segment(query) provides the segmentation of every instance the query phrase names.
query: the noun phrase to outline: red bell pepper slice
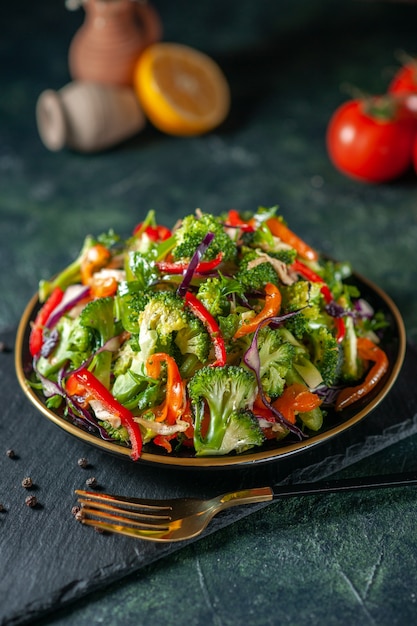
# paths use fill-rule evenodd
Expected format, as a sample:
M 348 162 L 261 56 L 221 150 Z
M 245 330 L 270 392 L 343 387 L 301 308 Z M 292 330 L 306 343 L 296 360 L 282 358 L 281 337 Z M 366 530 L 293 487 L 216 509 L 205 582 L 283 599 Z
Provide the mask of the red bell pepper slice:
M 131 458 L 135 461 L 139 459 L 142 451 L 142 437 L 140 427 L 134 420 L 132 413 L 117 401 L 110 392 L 89 370 L 82 368 L 82 369 L 72 372 L 67 379 L 65 387 L 69 396 L 81 396 L 88 405 L 91 400 L 98 400 L 108 412 L 113 414 L 120 418 L 122 425 L 128 430 L 132 450 L 131 453 Z
M 158 225 L 154 226 L 150 225 L 144 227 L 143 222 L 140 222 L 134 229 L 133 234 L 136 236 L 146 233 L 146 234 L 152 241 L 157 242 L 165 241 L 167 239 L 172 235 L 171 231 L 166 227 L 162 225 Z
M 226 365 L 226 349 L 224 340 L 219 326 L 214 318 L 193 293 L 187 292 L 184 297 L 186 306 L 190 308 L 194 315 L 202 321 L 209 333 L 212 341 L 216 358 L 216 361 L 210 364 L 213 367 Z
M 237 210 L 233 209 L 228 211 L 228 217 L 226 225 L 227 226 L 238 228 L 242 231 L 247 232 L 254 232 L 255 230 L 254 224 L 250 222 L 245 222 L 240 216 Z
M 186 403 L 185 384 L 181 376 L 177 365 L 174 359 L 169 355 L 165 353 L 156 353 L 149 356 L 146 362 L 146 368 L 148 376 L 157 380 L 160 379 L 162 363 L 166 363 L 167 370 L 166 393 L 165 398 L 162 404 L 152 410 L 155 415 L 155 421 L 161 422 L 165 422 L 170 425 L 175 424 L 177 418 L 181 416 L 185 409 Z
M 267 283 L 265 286 L 265 303 L 263 309 L 246 323 L 244 322 L 238 329 L 234 335 L 234 339 L 237 339 L 249 333 L 255 332 L 261 322 L 267 318 L 277 316 L 280 310 L 282 298 L 278 287 L 271 283 Z
M 36 356 L 40 353 L 43 343 L 43 330 L 48 319 L 55 308 L 59 305 L 63 298 L 64 292 L 60 287 L 56 287 L 39 311 L 33 323 L 29 339 L 29 348 L 31 356 Z
M 176 262 L 164 261 L 160 261 L 155 263 L 157 267 L 163 274 L 181 274 L 185 272 L 189 266 L 189 262 L 182 262 L 184 261 Z M 221 262 L 223 257 L 223 253 L 221 251 L 215 258 L 209 261 L 203 261 L 197 264 L 196 268 L 194 273 L 201 274 L 209 272 L 217 267 Z
M 311 282 L 318 283 L 322 283 L 321 292 L 327 304 L 333 301 L 333 297 L 329 287 L 317 273 L 303 263 L 296 259 L 290 268 L 299 274 L 305 279 Z M 339 344 L 343 341 L 346 332 L 344 320 L 340 317 L 335 317 L 334 320 L 336 327 L 336 339 Z
M 371 391 L 374 387 L 381 379 L 388 369 L 389 364 L 388 357 L 382 349 L 369 339 L 364 337 L 358 337 L 357 342 L 358 355 L 361 359 L 370 361 L 374 363 L 368 372 L 363 382 L 356 386 L 343 389 L 337 396 L 335 407 L 336 411 L 340 411 L 360 399 Z

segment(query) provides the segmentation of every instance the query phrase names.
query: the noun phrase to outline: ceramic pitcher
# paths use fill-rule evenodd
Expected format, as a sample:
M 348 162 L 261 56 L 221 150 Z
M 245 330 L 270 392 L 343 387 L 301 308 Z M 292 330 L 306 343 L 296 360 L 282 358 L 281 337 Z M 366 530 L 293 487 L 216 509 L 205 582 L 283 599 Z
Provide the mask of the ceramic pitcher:
M 85 18 L 82 25 L 75 35 L 70 45 L 68 58 L 70 74 L 73 80 L 82 80 L 121 85 L 131 85 L 133 81 L 133 72 L 136 61 L 140 54 L 147 46 L 160 40 L 162 36 L 162 27 L 160 19 L 155 9 L 147 1 L 133 0 L 80 0 L 85 12 Z

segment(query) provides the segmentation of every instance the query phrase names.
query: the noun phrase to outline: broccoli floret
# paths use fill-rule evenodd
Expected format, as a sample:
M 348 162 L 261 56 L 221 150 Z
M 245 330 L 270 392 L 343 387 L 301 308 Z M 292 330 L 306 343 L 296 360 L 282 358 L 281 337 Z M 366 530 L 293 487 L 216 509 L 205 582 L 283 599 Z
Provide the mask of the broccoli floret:
M 144 362 L 153 353 L 162 351 L 171 354 L 173 349 L 175 334 L 184 329 L 187 329 L 189 322 L 189 316 L 185 310 L 183 300 L 173 292 L 165 291 L 161 291 L 152 295 L 145 307 L 139 314 L 139 342 L 142 359 Z
M 280 327 L 277 331 L 281 336 L 283 341 L 288 343 L 294 347 L 294 356 L 292 366 L 288 370 L 285 377 L 287 385 L 294 383 L 305 383 L 311 390 L 323 383 L 322 377 L 316 366 L 312 363 L 310 355 L 306 346 L 297 339 L 287 327 Z
M 228 454 L 233 451 L 239 454 L 255 446 L 260 446 L 265 442 L 265 437 L 261 428 L 260 428 L 258 420 L 249 409 L 233 412 L 230 416 L 229 423 L 227 428 L 220 448 L 217 454 Z
M 58 274 L 54 279 L 48 280 L 41 280 L 39 284 L 38 295 L 41 302 L 45 301 L 51 293 L 55 287 L 60 287 L 63 291 L 70 285 L 81 281 L 81 264 L 85 255 L 86 251 L 97 243 L 96 239 L 89 235 L 85 239 L 81 250 L 77 258 Z
M 282 307 L 285 312 L 298 311 L 297 315 L 287 320 L 286 327 L 302 345 L 308 349 L 308 358 L 315 367 L 319 371 L 323 381 L 327 386 L 334 383 L 339 375 L 340 365 L 340 348 L 331 330 L 333 326 L 332 320 L 325 310 L 325 302 L 321 293 L 319 283 L 312 283 L 303 279 L 291 285 L 281 287 L 282 301 Z M 300 352 L 298 362 L 299 370 L 306 374 L 310 367 L 306 360 L 306 355 Z
M 230 342 L 233 337 L 238 329 L 241 323 L 240 315 L 237 311 L 226 316 L 219 316 L 218 321 L 221 333 L 226 343 L 226 347 L 230 349 Z
M 237 280 L 241 283 L 244 292 L 262 291 L 268 282 L 278 286 L 280 285 L 279 276 L 272 265 L 269 261 L 259 262 L 259 253 L 255 250 L 250 249 L 245 249 L 241 258 L 236 276 Z
M 260 364 L 260 374 L 262 386 L 265 393 L 272 398 L 280 396 L 284 389 L 286 376 L 292 367 L 296 351 L 295 347 L 291 343 L 283 341 L 283 336 L 280 330 L 274 330 L 264 326 L 259 332 L 258 337 L 258 345 Z
M 45 377 L 51 377 L 62 368 L 65 364 L 69 362 L 72 369 L 77 369 L 89 358 L 94 341 L 93 334 L 86 328 L 81 325 L 78 318 L 74 319 L 68 316 L 61 317 L 56 326 L 51 332 L 50 339 L 52 343 L 56 343 L 56 348 L 52 350 L 48 357 L 41 356 L 38 362 L 37 368 Z M 55 334 L 58 339 L 57 344 L 54 340 Z
M 203 304 L 213 317 L 226 316 L 230 313 L 230 303 L 227 296 L 233 293 L 237 293 L 241 291 L 241 284 L 236 281 L 228 279 L 222 276 L 210 278 L 208 278 L 200 284 L 197 294 L 197 297 Z
M 118 330 L 114 316 L 114 304 L 112 296 L 98 299 L 89 302 L 83 309 L 79 317 L 81 326 L 88 329 L 92 332 L 95 339 L 95 350 L 102 348 L 107 342 L 118 334 Z M 92 365 L 95 375 L 108 389 L 110 385 L 110 374 L 112 359 L 112 352 L 106 350 L 97 352 L 93 359 Z
M 338 343 L 328 328 L 323 326 L 312 329 L 307 336 L 307 340 L 309 345 L 312 363 L 317 367 L 323 379 L 324 384 L 329 386 L 335 383 L 340 373 L 341 355 L 341 351 Z
M 224 454 L 223 441 L 230 424 L 233 423 L 233 430 L 229 432 L 227 442 L 228 450 L 239 449 L 244 445 L 240 433 L 234 440 L 231 433 L 240 431 L 236 427 L 236 418 L 231 416 L 242 410 L 251 409 L 257 393 L 257 385 L 255 376 L 247 370 L 239 366 L 233 366 L 213 367 L 207 366 L 197 371 L 188 384 L 188 388 L 195 422 L 194 447 L 198 456 Z M 248 446 L 256 445 L 256 437 L 251 438 L 247 443 Z M 207 410 L 208 416 L 206 422 Z
M 211 341 L 208 333 L 202 322 L 192 314 L 187 311 L 187 325 L 179 330 L 176 334 L 175 343 L 183 356 L 190 355 L 194 355 L 202 365 L 206 362 L 208 358 L 211 346 Z
M 205 213 L 198 215 L 189 215 L 183 218 L 180 227 L 175 231 L 176 247 L 171 251 L 175 260 L 190 259 L 193 255 L 196 249 L 201 243 L 206 235 L 210 232 L 214 234 L 214 238 L 208 247 L 204 255 L 204 260 L 211 260 L 217 257 L 220 252 L 223 254 L 223 261 L 234 261 L 237 251 L 236 246 L 224 229 L 221 219 L 211 214 Z
M 295 260 L 297 256 L 296 250 L 287 244 L 282 242 L 272 235 L 271 231 L 266 224 L 261 224 L 258 229 L 250 232 L 247 232 L 242 235 L 242 244 L 247 247 L 261 250 L 270 256 L 283 262 L 288 265 L 291 265 Z
M 119 284 L 117 295 L 115 297 L 115 310 L 116 318 L 120 320 L 125 330 L 132 333 L 139 333 L 139 315 L 144 309 L 150 298 L 149 292 L 143 289 L 142 281 L 127 281 Z
M 299 313 L 288 320 L 286 323 L 287 328 L 292 332 L 297 339 L 302 339 L 305 333 L 309 331 L 312 325 L 319 325 L 329 323 L 329 318 L 322 308 L 324 303 L 319 284 L 303 280 L 299 280 L 291 285 L 285 285 L 280 288 L 282 299 L 282 311 L 285 313 L 299 311 Z

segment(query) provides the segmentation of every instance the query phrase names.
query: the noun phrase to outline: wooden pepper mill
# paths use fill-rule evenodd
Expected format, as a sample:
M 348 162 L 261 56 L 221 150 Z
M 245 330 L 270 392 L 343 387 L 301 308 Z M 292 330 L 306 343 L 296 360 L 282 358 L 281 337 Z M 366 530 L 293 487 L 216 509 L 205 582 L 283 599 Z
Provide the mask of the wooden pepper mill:
M 45 146 L 52 151 L 58 151 L 66 147 L 85 153 L 96 152 L 107 149 L 131 137 L 143 129 L 146 123 L 146 119 L 132 88 L 106 85 L 84 81 L 73 81 L 58 91 L 48 89 L 39 96 L 36 108 L 36 115 L 38 131 Z

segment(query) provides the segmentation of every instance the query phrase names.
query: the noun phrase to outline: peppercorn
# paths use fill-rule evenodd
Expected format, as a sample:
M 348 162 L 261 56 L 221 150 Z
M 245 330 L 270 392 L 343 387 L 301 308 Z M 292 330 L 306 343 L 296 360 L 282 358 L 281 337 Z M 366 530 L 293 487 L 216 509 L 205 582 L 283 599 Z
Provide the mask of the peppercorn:
M 25 477 L 22 481 L 22 486 L 27 489 L 31 488 L 33 486 L 33 482 L 31 478 L 29 477 Z
M 78 463 L 79 467 L 84 468 L 86 468 L 88 465 L 88 461 L 85 457 L 78 459 Z
M 81 509 L 80 507 L 75 505 L 75 506 L 72 507 L 71 511 L 72 515 L 76 516 L 80 511 Z
M 92 488 L 96 488 L 98 484 L 97 480 L 95 477 L 91 477 L 86 480 L 86 484 L 87 486 Z
M 12 459 L 16 457 L 15 453 L 13 449 L 9 449 L 6 451 L 6 455 L 10 458 Z
M 25 499 L 25 502 L 27 506 L 32 508 L 36 506 L 37 504 L 37 498 L 33 495 L 29 496 Z

